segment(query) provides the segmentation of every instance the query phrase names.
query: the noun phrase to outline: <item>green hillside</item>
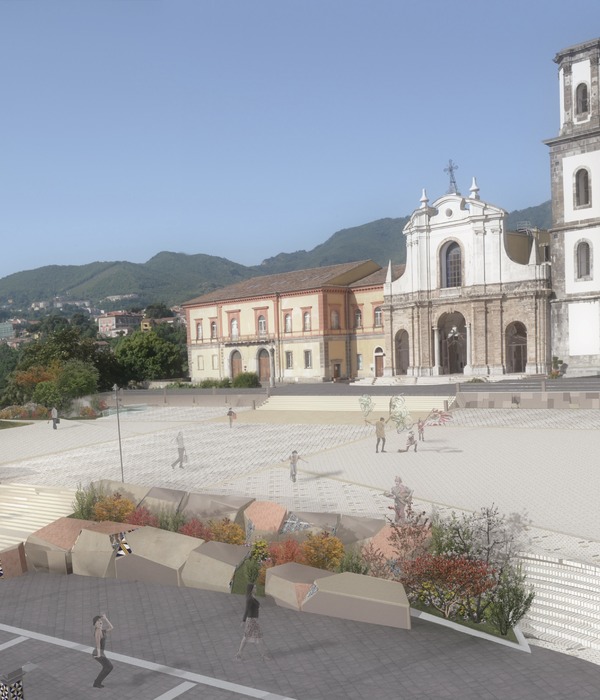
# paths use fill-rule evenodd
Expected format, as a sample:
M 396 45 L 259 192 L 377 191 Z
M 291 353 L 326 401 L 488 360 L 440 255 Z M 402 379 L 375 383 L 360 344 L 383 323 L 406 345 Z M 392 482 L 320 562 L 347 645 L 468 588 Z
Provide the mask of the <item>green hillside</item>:
M 93 263 L 77 266 L 49 266 L 13 274 L 0 279 L 0 306 L 12 299 L 17 308 L 28 306 L 34 301 L 49 300 L 58 296 L 77 300 L 86 299 L 106 309 L 113 307 L 106 300 L 107 296 L 137 294 L 135 306 L 144 306 L 153 302 L 163 302 L 169 305 L 177 304 L 215 289 L 250 277 L 366 259 L 372 259 L 384 267 L 390 259 L 396 264 L 405 262 L 405 243 L 402 231 L 409 217 L 397 218 L 386 218 L 336 232 L 323 243 L 312 249 L 280 254 L 265 260 L 258 266 L 244 266 L 224 258 L 201 254 L 190 255 L 170 252 L 160 252 L 145 263 L 140 264 L 123 261 Z M 508 229 L 515 229 L 518 223 L 526 221 L 537 228 L 549 228 L 551 224 L 551 212 L 550 201 L 537 206 L 513 212 L 508 215 Z M 124 302 L 117 302 L 115 306 L 122 307 Z

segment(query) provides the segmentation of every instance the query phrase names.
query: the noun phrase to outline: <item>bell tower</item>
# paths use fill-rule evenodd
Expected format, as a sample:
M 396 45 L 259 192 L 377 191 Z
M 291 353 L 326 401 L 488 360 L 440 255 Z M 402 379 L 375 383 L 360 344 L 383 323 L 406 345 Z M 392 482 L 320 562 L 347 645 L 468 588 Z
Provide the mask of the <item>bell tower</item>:
M 552 211 L 552 243 L 551 248 L 552 284 L 555 297 L 551 303 L 552 354 L 565 363 L 569 376 L 600 373 L 600 38 L 559 51 L 554 60 L 558 66 L 560 127 L 558 137 L 545 141 L 550 148 Z

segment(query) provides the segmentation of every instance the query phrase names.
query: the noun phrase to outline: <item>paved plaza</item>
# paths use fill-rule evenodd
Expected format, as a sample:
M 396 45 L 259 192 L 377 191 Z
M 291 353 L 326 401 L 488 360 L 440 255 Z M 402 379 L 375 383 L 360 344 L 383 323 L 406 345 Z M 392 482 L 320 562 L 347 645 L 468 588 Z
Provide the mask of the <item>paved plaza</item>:
M 535 646 L 529 655 L 416 620 L 410 632 L 283 610 L 267 599 L 261 606 L 261 619 L 273 657 L 271 662 L 233 660 L 241 632 L 242 599 L 203 591 L 79 577 L 32 574 L 3 582 L 0 603 L 0 673 L 30 661 L 37 666 L 26 677 L 27 698 L 85 698 L 100 695 L 117 698 L 284 698 L 407 698 L 596 698 L 600 696 L 600 666 Z M 599 411 L 458 410 L 449 426 L 428 428 L 417 453 L 403 453 L 406 435 L 389 430 L 385 454 L 375 454 L 374 426 L 365 425 L 361 416 L 287 412 L 266 417 L 264 412 L 239 409 L 234 427 L 230 429 L 221 407 L 154 408 L 120 413 L 124 478 L 127 482 L 189 490 L 245 495 L 282 502 L 290 509 L 338 512 L 385 518 L 391 501 L 383 496 L 398 473 L 414 489 L 416 502 L 426 508 L 475 510 L 495 502 L 503 513 L 526 512 L 532 523 L 532 548 L 599 564 L 600 522 L 597 517 L 599 430 Z M 45 422 L 0 432 L 0 481 L 72 488 L 100 478 L 122 480 L 116 415 L 95 421 L 63 421 L 56 432 Z M 116 627 L 109 647 L 116 666 L 102 691 L 90 688 L 98 666 L 91 658 L 91 616 L 104 608 Z M 184 469 L 170 468 L 177 455 L 176 435 L 182 431 L 189 460 Z M 298 482 L 291 483 L 286 457 L 295 448 L 308 461 L 299 463 Z

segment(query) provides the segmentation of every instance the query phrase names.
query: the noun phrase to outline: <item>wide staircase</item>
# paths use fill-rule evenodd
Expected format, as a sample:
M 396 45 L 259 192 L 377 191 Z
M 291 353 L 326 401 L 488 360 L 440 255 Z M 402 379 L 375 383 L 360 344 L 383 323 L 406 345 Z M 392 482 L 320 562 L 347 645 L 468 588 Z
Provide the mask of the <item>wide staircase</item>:
M 352 412 L 361 413 L 361 407 L 358 396 L 271 396 L 256 409 L 262 411 L 316 411 L 339 412 Z M 404 404 L 409 413 L 422 414 L 428 414 L 432 409 L 445 410 L 450 409 L 455 398 L 452 394 L 438 396 L 403 396 Z M 387 396 L 370 396 L 373 403 L 371 415 L 376 414 L 388 415 L 389 411 L 390 399 L 395 395 L 391 394 Z
M 29 535 L 59 518 L 70 515 L 73 511 L 74 490 L 66 489 L 57 489 L 49 487 L 9 483 L 0 485 L 0 551 L 25 541 Z
M 524 634 L 569 650 L 591 649 L 600 651 L 600 567 L 577 562 L 530 554 L 525 554 L 520 557 L 523 572 L 527 577 L 527 582 L 533 585 L 536 595 L 530 611 L 521 624 Z

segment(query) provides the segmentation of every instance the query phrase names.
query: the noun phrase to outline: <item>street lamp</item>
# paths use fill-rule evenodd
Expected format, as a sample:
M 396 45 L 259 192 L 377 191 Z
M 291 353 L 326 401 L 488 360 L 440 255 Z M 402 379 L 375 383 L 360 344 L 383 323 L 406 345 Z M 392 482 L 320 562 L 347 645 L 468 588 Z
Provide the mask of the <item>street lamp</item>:
M 124 475 L 123 462 L 122 451 L 121 434 L 120 427 L 119 406 L 119 402 L 118 393 L 119 387 L 115 382 L 113 389 L 115 392 L 116 412 L 117 416 L 118 436 L 119 445 L 120 461 L 122 479 L 122 483 L 124 483 Z

